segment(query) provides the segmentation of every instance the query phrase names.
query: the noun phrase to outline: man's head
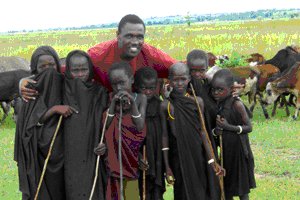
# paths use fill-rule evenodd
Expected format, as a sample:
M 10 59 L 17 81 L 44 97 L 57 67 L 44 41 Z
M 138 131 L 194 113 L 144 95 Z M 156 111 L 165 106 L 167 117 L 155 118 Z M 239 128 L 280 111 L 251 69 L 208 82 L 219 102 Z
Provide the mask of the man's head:
M 134 85 L 134 86 L 138 93 L 142 93 L 146 95 L 148 100 L 149 100 L 155 95 L 157 87 L 157 82 L 158 80 L 157 73 L 153 68 L 149 67 L 142 67 L 144 68 L 140 68 L 137 72 L 136 70 Z
M 208 57 L 207 53 L 201 50 L 195 49 L 188 53 L 187 58 L 187 64 L 190 70 L 191 77 L 197 79 L 205 79 L 208 66 Z
M 113 63 L 108 72 L 109 79 L 114 93 L 125 90 L 131 93 L 132 85 L 134 82 L 133 73 L 130 64 L 127 62 L 120 62 L 116 63 Z
M 84 82 L 85 82 L 92 79 L 93 77 L 93 66 L 91 60 L 89 56 L 86 52 L 79 50 L 73 50 L 75 51 L 71 51 L 67 56 L 66 61 L 66 70 L 65 74 L 67 78 L 73 79 L 76 78 L 80 79 Z
M 140 52 L 142 48 L 144 41 L 145 29 L 146 31 L 145 25 L 142 19 L 141 20 L 138 16 L 131 14 L 124 16 L 119 23 L 118 28 L 117 34 L 118 46 L 122 51 L 121 58 L 124 60 L 130 60 L 137 56 Z
M 222 69 L 218 71 L 217 71 L 213 77 L 212 81 L 211 82 L 212 87 L 211 90 L 213 98 L 218 102 L 220 102 L 227 98 L 227 97 L 232 95 L 233 86 L 234 82 L 234 78 L 231 72 L 227 69 Z
M 56 71 L 60 72 L 60 65 L 58 56 L 56 52 L 52 47 L 48 46 L 40 46 L 33 52 L 30 65 L 31 71 L 32 74 L 36 74 L 40 73 L 46 69 L 50 68 L 54 68 Z
M 173 89 L 173 92 L 180 94 L 185 94 L 187 89 L 188 84 L 190 80 L 190 72 L 188 67 L 186 64 L 179 62 L 172 65 L 169 70 L 169 75 L 170 85 Z

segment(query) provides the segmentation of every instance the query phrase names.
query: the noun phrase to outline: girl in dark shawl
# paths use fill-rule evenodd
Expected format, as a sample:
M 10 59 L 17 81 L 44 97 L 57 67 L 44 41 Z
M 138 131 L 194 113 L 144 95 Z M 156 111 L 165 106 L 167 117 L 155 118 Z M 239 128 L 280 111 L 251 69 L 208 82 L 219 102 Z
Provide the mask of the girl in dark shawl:
M 144 93 L 147 97 L 147 101 L 146 118 L 145 122 L 147 126 L 146 138 L 145 138 L 143 147 L 146 144 L 146 164 L 148 164 L 146 172 L 146 192 L 145 192 L 147 200 L 163 200 L 163 193 L 165 190 L 165 186 L 163 177 L 162 154 L 161 147 L 162 149 L 162 135 L 161 122 L 159 114 L 161 101 L 156 93 L 156 89 L 158 79 L 157 76 L 157 72 L 153 68 L 149 67 L 143 67 L 136 72 L 135 78 L 134 87 L 138 93 Z M 139 178 L 140 196 L 143 197 L 143 178 L 142 174 L 143 172 L 141 169 Z M 141 158 L 143 154 L 143 148 L 141 148 L 141 153 Z M 140 165 L 144 165 L 145 161 L 140 163 Z M 144 170 L 143 167 L 139 167 Z
M 70 107 L 61 105 L 62 101 L 61 91 L 63 78 L 59 72 L 60 66 L 57 54 L 53 48 L 48 46 L 41 46 L 34 51 L 31 60 L 31 71 L 34 76 L 33 79 L 36 83 L 30 83 L 30 87 L 38 91 L 39 95 L 35 101 L 30 101 L 22 106 L 16 129 L 15 145 L 14 158 L 17 162 L 19 175 L 19 184 L 23 200 L 35 199 L 34 198 L 45 160 L 48 153 L 49 146 L 58 122 L 59 115 L 63 115 L 66 117 L 72 114 L 74 110 Z M 39 194 L 39 199 L 48 200 L 65 200 L 63 168 L 63 153 L 62 134 L 58 133 L 57 137 L 54 144 L 51 157 L 50 157 L 44 179 Z
M 66 62 L 65 81 L 63 98 L 64 104 L 70 105 L 76 109 L 79 113 L 71 116 L 64 121 L 65 173 L 66 200 L 84 200 L 88 199 L 92 188 L 94 175 L 95 175 L 95 165 L 97 156 L 93 151 L 99 142 L 100 141 L 102 126 L 102 114 L 106 107 L 108 95 L 107 94 L 107 90 L 99 84 L 93 81 L 93 66 L 87 53 L 79 50 L 74 50 L 67 55 Z M 104 161 L 100 159 L 99 172 L 96 188 L 92 199 L 105 200 L 105 185 L 106 179 L 105 166 Z
M 245 107 L 243 103 L 238 98 L 232 97 L 233 77 L 229 70 L 224 69 L 217 72 L 214 76 L 212 82 L 212 95 L 218 104 L 218 114 L 216 120 L 216 127 L 213 129 L 216 135 L 222 134 L 223 140 L 223 157 L 224 167 L 227 173 L 224 179 L 225 195 L 227 200 L 233 199 L 233 196 L 239 196 L 240 200 L 245 200 L 249 199 L 248 192 L 249 194 L 251 188 L 255 188 L 256 186 L 254 174 L 254 160 L 249 141 L 248 135 L 252 130 L 252 126 Z

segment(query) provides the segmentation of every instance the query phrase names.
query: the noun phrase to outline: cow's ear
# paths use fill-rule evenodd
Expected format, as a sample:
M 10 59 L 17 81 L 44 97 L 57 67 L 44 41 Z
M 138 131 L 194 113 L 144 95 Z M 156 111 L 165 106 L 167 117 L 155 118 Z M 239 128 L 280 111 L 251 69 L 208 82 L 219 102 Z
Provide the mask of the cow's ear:
M 288 82 L 286 81 L 280 81 L 282 82 L 278 82 L 276 85 L 277 88 L 282 88 L 280 89 L 284 88 L 288 88 L 289 86 Z

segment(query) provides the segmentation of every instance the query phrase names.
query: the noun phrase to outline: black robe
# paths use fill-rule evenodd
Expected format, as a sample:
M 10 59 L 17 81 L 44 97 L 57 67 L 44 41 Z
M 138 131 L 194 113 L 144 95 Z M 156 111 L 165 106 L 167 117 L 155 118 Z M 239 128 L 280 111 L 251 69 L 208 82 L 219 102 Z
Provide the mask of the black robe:
M 14 158 L 17 162 L 19 175 L 19 185 L 23 200 L 34 199 L 39 180 L 52 138 L 58 123 L 59 115 L 54 115 L 41 126 L 37 126 L 40 119 L 52 106 L 61 104 L 62 102 L 61 90 L 63 77 L 53 69 L 48 69 L 34 77 L 34 80 L 38 82 L 32 86 L 39 92 L 38 98 L 34 101 L 23 104 L 18 120 L 16 130 L 15 145 Z M 63 172 L 63 143 L 61 130 L 59 131 L 55 141 L 41 188 L 39 194 L 39 199 L 48 200 L 65 200 Z
M 151 100 L 148 101 L 146 113 L 146 120 L 145 120 L 147 127 L 146 139 L 145 139 L 144 143 L 146 143 L 146 157 L 150 168 L 146 171 L 146 200 L 159 200 L 163 199 L 163 194 L 165 190 L 165 186 L 163 174 L 162 146 L 162 131 L 160 118 L 159 114 L 161 99 L 160 101 L 159 97 L 154 96 Z M 140 189 L 140 196 L 142 196 L 142 189 L 143 177 L 142 175 L 143 171 L 140 171 L 139 181 Z M 143 144 L 140 151 L 143 156 Z
M 80 79 L 69 79 L 67 74 L 64 86 L 64 104 L 74 107 L 79 113 L 75 113 L 66 119 L 64 123 L 65 166 L 65 175 L 66 199 L 71 200 L 84 200 L 88 199 L 92 188 L 95 172 L 95 167 L 97 156 L 94 152 L 94 149 L 100 141 L 102 130 L 102 115 L 107 105 L 107 90 L 100 85 L 91 81 L 87 83 L 82 82 Z M 96 188 L 92 199 L 103 200 L 105 199 L 106 184 L 106 175 L 105 164 L 101 158 L 100 160 L 98 178 Z
M 251 188 L 255 188 L 256 186 L 254 174 L 254 160 L 249 141 L 248 134 L 238 134 L 235 132 L 227 131 L 223 131 L 223 151 L 224 167 L 226 170 L 226 175 L 224 178 L 225 196 L 240 196 L 249 193 Z M 219 114 L 227 120 L 229 124 L 236 125 L 243 125 L 242 118 L 238 112 L 234 109 L 233 104 L 235 101 L 239 101 L 238 98 L 230 97 L 225 100 L 219 106 Z
M 215 199 L 219 199 L 219 187 L 218 183 L 214 182 L 215 173 L 212 170 L 208 169 L 212 167 L 207 164 L 208 159 L 204 147 L 203 141 L 200 135 L 201 126 L 199 122 L 199 117 L 197 108 L 195 102 L 191 98 L 185 97 L 179 97 L 171 93 L 170 97 L 170 101 L 174 108 L 174 120 L 170 121 L 170 123 L 174 123 L 175 129 L 169 132 L 169 156 L 170 166 L 175 176 L 174 195 L 175 200 Z
M 217 109 L 217 105 L 215 101 L 213 99 L 210 93 L 210 89 L 211 87 L 208 81 L 208 79 L 198 80 L 192 78 L 191 82 L 194 88 L 196 95 L 202 98 L 204 103 L 204 112 L 203 114 L 205 118 L 205 123 L 207 131 L 209 135 L 216 158 L 218 157 L 217 154 L 217 146 L 218 142 L 217 138 L 214 137 L 212 133 L 212 127 L 215 127 L 216 123 Z

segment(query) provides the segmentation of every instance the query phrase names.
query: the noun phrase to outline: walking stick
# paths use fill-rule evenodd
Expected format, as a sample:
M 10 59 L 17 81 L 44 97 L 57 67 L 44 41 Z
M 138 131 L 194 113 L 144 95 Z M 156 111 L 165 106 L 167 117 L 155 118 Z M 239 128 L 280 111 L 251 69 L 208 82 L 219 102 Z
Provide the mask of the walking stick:
M 119 125 L 119 137 L 118 154 L 119 158 L 120 174 L 120 200 L 121 200 L 125 199 L 123 197 L 123 175 L 122 158 L 122 132 L 121 127 L 123 114 L 122 111 L 122 104 L 120 101 L 120 108 Z
M 146 170 L 144 170 L 143 173 L 143 200 L 146 200 Z M 145 162 L 146 158 L 146 145 L 144 145 L 143 148 L 143 159 Z
M 220 141 L 219 140 L 220 144 L 220 158 L 221 166 L 223 169 L 223 146 L 222 137 L 222 133 L 219 137 Z M 224 178 L 222 175 L 220 178 L 220 185 L 222 189 L 223 189 L 222 194 L 225 200 L 224 189 Z
M 195 91 L 191 82 L 190 84 L 192 91 L 194 99 L 196 103 L 199 114 L 199 117 L 201 125 L 203 128 L 205 134 L 208 140 L 209 146 L 211 150 L 213 158 L 214 157 L 215 157 L 213 152 L 214 152 L 212 148 L 211 142 L 209 138 L 208 134 L 203 117 L 202 112 L 200 108 L 198 100 L 196 96 Z M 225 200 L 225 196 L 223 184 L 223 178 L 220 178 L 223 176 L 219 177 L 219 181 L 221 192 L 221 199 L 224 200 Z
M 46 170 L 48 162 L 52 152 L 53 145 L 54 143 L 59 129 L 62 121 L 62 117 L 64 116 L 60 115 L 58 123 L 52 139 L 50 145 L 48 152 L 43 168 L 41 176 L 39 182 L 36 193 L 34 199 L 35 200 L 39 199 L 38 198 L 39 193 L 42 183 Z
M 99 166 L 100 157 L 98 154 L 96 162 L 95 175 L 92 188 L 90 195 L 89 200 L 93 200 L 92 199 L 94 192 L 98 176 L 98 172 Z M 104 135 L 107 121 L 108 115 L 108 111 L 107 109 L 105 120 L 103 125 L 101 138 L 100 143 L 101 144 L 103 143 Z

